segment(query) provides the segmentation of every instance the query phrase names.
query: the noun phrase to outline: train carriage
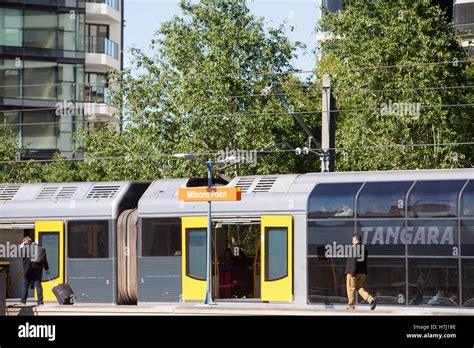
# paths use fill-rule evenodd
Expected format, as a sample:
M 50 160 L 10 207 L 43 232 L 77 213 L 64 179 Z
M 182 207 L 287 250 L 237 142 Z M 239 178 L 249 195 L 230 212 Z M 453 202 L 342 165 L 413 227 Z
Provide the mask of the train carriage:
M 474 169 L 371 172 L 321 173 L 237 177 L 229 182 L 215 179 L 214 186 L 242 188 L 241 201 L 212 202 L 212 286 L 214 297 L 219 301 L 282 302 L 298 304 L 319 304 L 328 306 L 346 302 L 344 274 L 346 255 L 342 252 L 355 232 L 360 233 L 370 254 L 367 287 L 378 299 L 378 304 L 405 305 L 474 306 Z M 122 182 L 118 183 L 38 184 L 1 185 L 0 190 L 0 241 L 17 239 L 35 228 L 37 239 L 49 248 L 48 253 L 64 259 L 64 267 L 58 266 L 58 278 L 70 282 L 81 302 L 115 302 L 121 304 L 172 301 L 203 301 L 205 292 L 206 265 L 207 202 L 179 202 L 178 188 L 206 186 L 205 180 L 189 179 L 160 179 L 150 183 Z M 108 192 L 115 187 L 109 197 L 89 196 L 100 188 Z M 10 263 L 12 281 L 19 276 L 13 259 Z M 230 251 L 231 266 L 225 262 Z

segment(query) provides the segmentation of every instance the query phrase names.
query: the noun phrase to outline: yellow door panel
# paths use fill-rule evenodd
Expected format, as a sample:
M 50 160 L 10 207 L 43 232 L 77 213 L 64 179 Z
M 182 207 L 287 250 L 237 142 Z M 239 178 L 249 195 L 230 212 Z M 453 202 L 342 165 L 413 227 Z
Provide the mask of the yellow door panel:
M 206 289 L 206 256 L 207 246 L 206 241 L 208 220 L 208 216 L 200 216 L 196 217 L 182 217 L 182 283 L 183 301 L 204 300 Z
M 56 284 L 61 284 L 65 282 L 65 274 L 64 227 L 64 221 L 35 221 L 35 242 L 46 249 L 46 254 L 51 274 L 50 276 Z M 42 283 L 44 301 L 56 301 L 56 298 L 52 292 L 54 286 L 53 282 L 50 282 L 47 275 L 43 274 Z M 37 294 L 35 289 L 35 299 L 37 299 Z
M 262 252 L 261 259 L 261 297 L 262 301 L 289 302 L 293 302 L 293 229 L 292 216 L 282 215 L 275 215 L 271 216 L 261 216 L 261 248 Z

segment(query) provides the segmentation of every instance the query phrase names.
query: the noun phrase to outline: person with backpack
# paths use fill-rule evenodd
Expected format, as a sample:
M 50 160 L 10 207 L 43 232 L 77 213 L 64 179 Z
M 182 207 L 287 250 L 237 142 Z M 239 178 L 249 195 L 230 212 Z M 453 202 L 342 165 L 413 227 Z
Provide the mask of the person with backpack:
M 35 243 L 32 242 L 34 241 L 28 236 L 22 240 L 21 248 L 25 248 L 23 255 L 25 255 L 23 258 L 23 295 L 21 299 L 21 304 L 26 305 L 30 286 L 36 288 L 38 299 L 38 305 L 43 305 L 43 291 L 41 283 L 43 268 L 49 275 L 49 266 L 47 261 L 46 250 L 42 247 Z

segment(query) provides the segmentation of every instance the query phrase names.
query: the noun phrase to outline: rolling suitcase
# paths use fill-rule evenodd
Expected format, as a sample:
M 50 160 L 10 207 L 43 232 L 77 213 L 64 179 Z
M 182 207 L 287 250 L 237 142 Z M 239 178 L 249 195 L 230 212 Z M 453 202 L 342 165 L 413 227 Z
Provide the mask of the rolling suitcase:
M 75 295 L 72 289 L 69 284 L 65 283 L 66 284 L 58 284 L 53 280 L 50 277 L 49 280 L 55 285 L 53 286 L 52 291 L 60 305 L 71 305 L 75 303 Z

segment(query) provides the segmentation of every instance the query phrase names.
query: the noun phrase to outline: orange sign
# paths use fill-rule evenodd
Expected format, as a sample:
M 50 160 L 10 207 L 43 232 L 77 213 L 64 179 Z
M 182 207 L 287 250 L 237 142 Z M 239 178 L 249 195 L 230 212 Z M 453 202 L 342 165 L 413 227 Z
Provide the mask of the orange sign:
M 212 201 L 237 201 L 241 200 L 241 188 L 237 187 L 238 188 L 180 188 L 178 193 L 178 197 L 179 201 L 193 202 Z

